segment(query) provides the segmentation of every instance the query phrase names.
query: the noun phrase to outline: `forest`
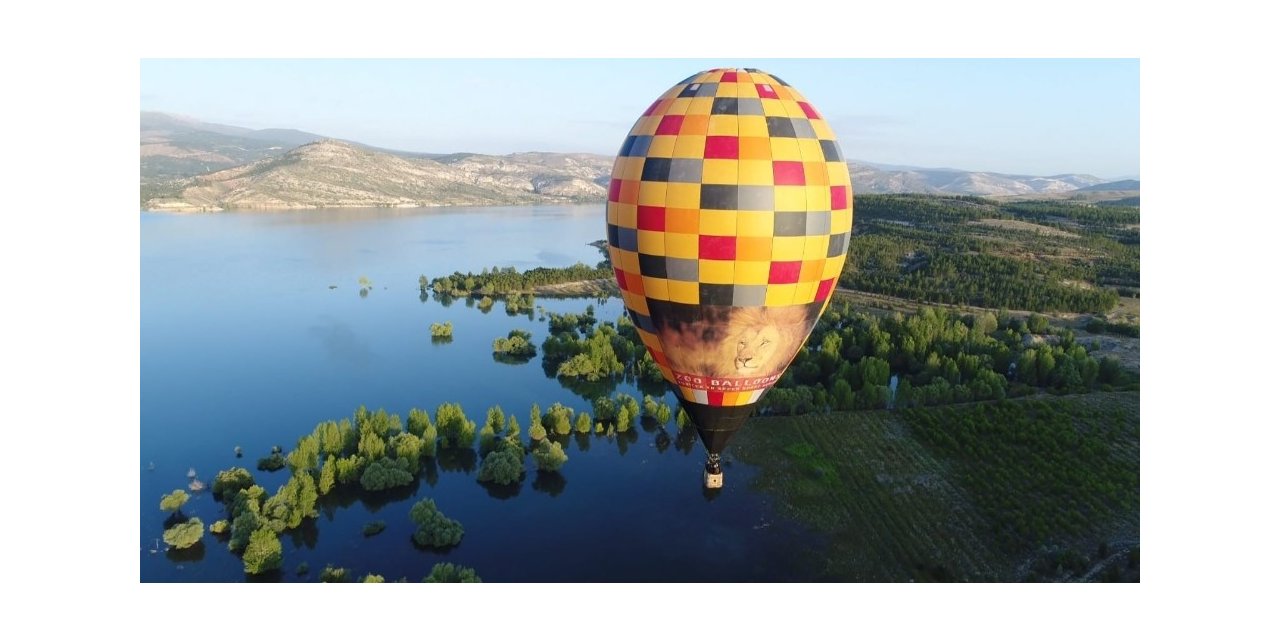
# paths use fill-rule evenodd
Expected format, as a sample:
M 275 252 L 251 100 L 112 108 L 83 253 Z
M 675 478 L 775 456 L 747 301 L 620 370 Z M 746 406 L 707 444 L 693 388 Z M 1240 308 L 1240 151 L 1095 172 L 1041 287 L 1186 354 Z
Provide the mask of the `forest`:
M 838 299 L 825 311 L 805 344 L 776 386 L 765 394 L 757 407 L 760 415 L 797 415 L 816 412 L 931 406 L 1047 393 L 1058 394 L 1139 389 L 1138 373 L 1125 369 L 1115 357 L 1095 358 L 1096 345 L 1086 337 L 1078 339 L 1074 331 L 1051 325 L 1046 316 L 1017 317 L 1005 312 L 969 314 L 929 306 L 908 317 L 897 313 L 883 318 L 857 311 L 850 302 Z M 590 305 L 583 314 L 548 314 L 549 335 L 541 345 L 543 371 L 588 400 L 609 392 L 620 381 L 632 381 L 647 393 L 661 394 L 665 386 L 661 374 L 628 316 L 619 317 L 616 322 L 598 321 Z
M 855 226 L 850 243 L 847 262 L 840 279 L 840 287 L 925 302 L 1046 312 L 1106 313 L 1115 307 L 1121 294 L 1136 297 L 1139 285 L 1139 207 L 1105 206 L 1060 201 L 1004 203 L 970 196 L 862 195 L 856 198 Z

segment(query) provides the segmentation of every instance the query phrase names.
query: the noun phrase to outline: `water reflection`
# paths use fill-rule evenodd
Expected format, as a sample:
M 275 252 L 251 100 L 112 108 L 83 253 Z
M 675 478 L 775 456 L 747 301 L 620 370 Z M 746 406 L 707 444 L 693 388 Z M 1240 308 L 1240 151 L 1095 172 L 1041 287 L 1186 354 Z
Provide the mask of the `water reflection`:
M 492 355 L 494 361 L 502 364 L 511 365 L 520 365 L 527 364 L 532 360 L 533 356 L 523 357 L 510 355 L 510 354 L 494 352 Z
M 182 549 L 172 547 L 165 551 L 165 558 L 176 563 L 189 563 L 202 561 L 206 553 L 206 548 L 203 541 L 199 541 L 192 546 Z
M 695 428 L 691 426 L 687 426 L 680 429 L 677 435 L 675 445 L 677 450 L 686 455 L 690 454 L 698 440 L 697 432 Z
M 412 482 L 406 485 L 374 492 L 364 490 L 358 483 L 336 486 L 327 494 L 319 498 L 317 506 L 329 521 L 334 519 L 337 510 L 347 508 L 358 502 L 371 513 L 376 513 L 386 505 L 408 499 L 417 493 L 420 487 L 422 476 L 420 474 L 415 476 Z
M 365 368 L 375 357 L 369 345 L 357 335 L 349 324 L 338 321 L 330 316 L 321 316 L 319 325 L 314 325 L 308 328 L 308 334 L 317 339 L 322 345 L 329 358 L 337 365 Z
M 634 429 L 629 429 L 626 431 L 617 433 L 615 439 L 615 443 L 620 456 L 625 456 L 628 450 L 630 445 L 638 441 L 639 433 Z
M 437 450 L 437 460 L 440 470 L 448 472 L 459 471 L 469 475 L 474 471 L 477 465 L 477 454 L 475 450 L 469 448 L 465 449 L 448 447 Z
M 619 301 L 540 299 L 512 316 L 503 296 L 504 313 L 483 314 L 429 290 L 414 292 L 420 278 L 499 265 L 569 266 L 538 263 L 559 254 L 590 264 L 600 259 L 587 243 L 604 235 L 599 209 L 581 215 L 531 221 L 537 212 L 520 211 L 499 217 L 489 210 L 410 213 L 347 211 L 181 217 L 144 215 L 142 236 L 141 461 L 154 461 L 161 471 L 141 474 L 141 546 L 149 551 L 166 515 L 155 508 L 155 497 L 184 484 L 180 472 L 163 476 L 164 469 L 249 467 L 274 444 L 293 444 L 320 420 L 347 416 L 360 403 L 404 416 L 409 407 L 432 409 L 442 402 L 460 402 L 475 421 L 496 403 L 519 417 L 526 440 L 528 406 L 561 403 L 589 412 L 593 397 L 622 391 L 639 399 L 645 392 L 675 402 L 666 387 L 622 376 L 602 385 L 564 384 L 534 366 L 522 367 L 492 359 L 492 339 L 516 328 L 532 332 L 538 347 L 547 334 L 547 313 L 578 313 L 595 301 L 600 321 L 625 313 Z M 701 451 L 695 432 L 642 421 L 627 433 L 556 438 L 574 449 L 562 473 L 538 472 L 527 457 L 528 478 L 514 487 L 475 486 L 479 460 L 474 451 L 442 449 L 426 462 L 411 486 L 364 496 L 358 483 L 339 488 L 318 500 L 321 517 L 281 536 L 289 581 L 300 561 L 312 566 L 311 581 L 326 564 L 393 577 L 425 574 L 433 561 L 472 561 L 486 582 L 730 579 L 748 581 L 783 577 L 791 544 L 751 543 L 759 563 L 724 562 L 715 553 L 677 559 L 669 545 L 652 545 L 712 521 L 754 520 L 761 505 L 744 491 L 726 491 L 709 510 L 688 482 L 701 482 Z M 248 578 L 222 535 L 204 540 L 204 561 L 197 550 L 172 559 L 143 552 L 142 580 L 278 581 L 281 573 Z M 468 529 L 464 553 L 413 549 L 404 515 L 413 501 L 432 496 Z M 390 287 L 390 294 L 352 296 L 348 285 L 327 289 L 363 274 Z M 582 544 L 581 535 L 599 522 L 636 522 L 611 534 L 608 544 Z M 427 342 L 429 324 L 449 321 L 458 329 L 455 340 Z M 667 451 L 680 440 L 689 456 L 628 455 L 633 445 Z M 189 510 L 208 522 L 225 517 L 225 504 L 214 514 L 194 496 Z M 518 516 L 536 536 L 494 536 Z M 387 520 L 390 532 L 366 540 L 361 527 L 375 519 Z M 289 474 L 252 472 L 262 486 L 279 487 Z M 231 453 L 234 445 L 242 445 L 246 457 L 238 462 Z M 575 494 L 564 493 L 573 478 Z
M 477 481 L 485 490 L 490 497 L 500 500 L 506 500 L 516 497 L 520 492 L 523 485 L 523 475 L 520 480 L 516 482 L 504 485 L 491 482 L 487 482 Z
M 657 433 L 654 441 L 655 447 L 658 453 L 661 454 L 665 452 L 670 446 L 672 441 L 670 436 L 664 428 Z
M 301 525 L 299 527 L 286 531 L 294 548 L 302 548 L 313 549 L 316 547 L 319 537 L 319 529 L 316 518 L 304 518 Z
M 560 472 L 542 471 L 541 470 L 536 472 L 532 485 L 533 489 L 540 492 L 545 493 L 553 497 L 560 495 L 565 489 L 567 485 L 567 480 Z
M 430 487 L 435 487 L 439 480 L 439 470 L 437 458 L 433 456 L 426 459 L 422 466 L 421 476 Z

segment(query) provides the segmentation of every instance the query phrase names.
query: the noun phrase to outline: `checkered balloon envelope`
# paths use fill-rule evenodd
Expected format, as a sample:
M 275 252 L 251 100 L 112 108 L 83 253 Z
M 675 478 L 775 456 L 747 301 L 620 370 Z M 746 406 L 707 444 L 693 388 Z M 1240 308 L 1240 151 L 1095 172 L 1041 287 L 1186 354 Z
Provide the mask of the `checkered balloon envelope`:
M 718 453 L 761 396 L 778 380 L 804 343 L 831 296 L 844 263 L 853 220 L 850 174 L 831 128 L 809 101 L 785 81 L 757 69 L 715 69 L 693 75 L 665 92 L 645 110 L 626 137 L 615 161 L 608 190 L 607 229 L 610 259 L 627 309 L 652 357 L 699 428 L 709 452 Z

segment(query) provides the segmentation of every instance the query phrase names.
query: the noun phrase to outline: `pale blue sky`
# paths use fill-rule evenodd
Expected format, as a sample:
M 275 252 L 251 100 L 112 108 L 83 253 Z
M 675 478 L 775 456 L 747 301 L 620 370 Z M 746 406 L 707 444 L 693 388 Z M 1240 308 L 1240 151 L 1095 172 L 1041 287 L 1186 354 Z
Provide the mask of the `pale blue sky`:
M 694 72 L 713 67 L 756 67 L 777 75 L 800 90 L 832 124 L 847 157 L 880 163 L 1031 174 L 1088 173 L 1104 178 L 1134 177 L 1139 173 L 1139 63 L 1135 60 L 758 60 L 144 60 L 141 64 L 141 108 L 186 115 L 212 122 L 256 128 L 294 128 L 383 147 L 414 151 L 504 153 L 531 150 L 615 154 L 635 118 L 663 91 Z

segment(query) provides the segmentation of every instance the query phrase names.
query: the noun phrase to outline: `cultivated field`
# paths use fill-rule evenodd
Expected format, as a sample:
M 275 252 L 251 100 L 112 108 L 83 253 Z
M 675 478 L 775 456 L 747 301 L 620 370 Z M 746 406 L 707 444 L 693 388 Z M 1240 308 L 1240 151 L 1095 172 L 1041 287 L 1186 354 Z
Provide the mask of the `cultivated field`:
M 916 414 L 893 411 L 858 412 L 753 419 L 729 449 L 734 458 L 763 468 L 757 486 L 773 497 L 777 509 L 828 537 L 827 548 L 796 551 L 829 579 L 855 581 L 957 580 L 982 581 L 1136 579 L 1135 563 L 1138 540 L 1138 393 L 1096 393 L 1091 395 L 1021 399 L 998 406 L 1004 418 L 1024 412 L 1031 430 L 1001 434 L 1000 424 L 982 432 L 981 419 L 997 407 L 983 403 L 916 410 Z M 951 447 L 939 445 L 928 423 L 940 423 L 944 431 L 977 420 L 980 437 Z M 1045 409 L 1062 419 L 1044 420 Z

